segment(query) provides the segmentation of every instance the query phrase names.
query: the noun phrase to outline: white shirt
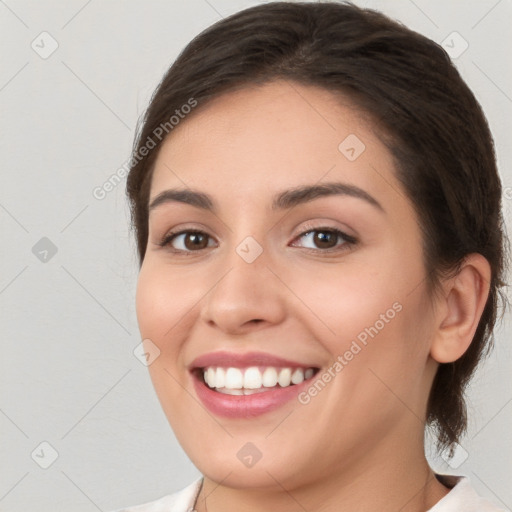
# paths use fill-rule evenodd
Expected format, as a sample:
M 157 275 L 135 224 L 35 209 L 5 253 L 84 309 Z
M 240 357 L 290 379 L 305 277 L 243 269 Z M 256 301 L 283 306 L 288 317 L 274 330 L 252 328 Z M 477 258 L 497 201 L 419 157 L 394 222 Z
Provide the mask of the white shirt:
M 437 475 L 438 479 L 444 484 L 452 488 L 445 496 L 426 512 L 505 512 L 505 509 L 500 508 L 478 495 L 472 486 L 469 478 L 465 476 Z M 144 504 L 124 509 L 120 509 L 112 512 L 192 512 L 202 484 L 202 477 L 183 489 L 171 495 L 168 495 L 154 501 Z

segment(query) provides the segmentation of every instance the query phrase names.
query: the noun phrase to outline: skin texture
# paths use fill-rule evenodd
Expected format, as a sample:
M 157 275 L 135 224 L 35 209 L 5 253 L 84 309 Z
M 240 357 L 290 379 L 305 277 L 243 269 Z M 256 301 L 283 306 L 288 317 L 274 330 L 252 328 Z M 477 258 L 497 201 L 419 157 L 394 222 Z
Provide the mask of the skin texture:
M 136 301 L 141 335 L 156 345 L 161 353 L 148 369 L 164 411 L 182 447 L 206 479 L 195 510 L 201 511 L 305 510 L 326 511 L 426 511 L 449 491 L 434 478 L 424 455 L 423 436 L 427 398 L 439 362 L 454 361 L 468 348 L 487 298 L 490 273 L 488 262 L 479 254 L 469 255 L 458 277 L 444 280 L 442 294 L 434 300 L 427 295 L 419 223 L 409 199 L 394 175 L 394 162 L 361 113 L 345 101 L 320 88 L 279 81 L 259 87 L 253 86 L 219 97 L 195 112 L 174 129 L 157 155 L 149 202 L 167 188 L 190 188 L 209 194 L 218 206 L 215 214 L 181 202 L 164 203 L 150 212 L 148 249 L 140 272 Z M 196 396 L 188 366 L 201 354 L 221 350 L 236 352 L 261 351 L 327 370 L 364 329 L 374 325 L 396 303 L 400 309 L 306 406 L 294 399 L 276 410 L 251 418 L 223 419 L 206 410 Z M 287 188 L 341 181 L 362 188 L 382 205 L 384 212 L 359 198 L 342 195 L 320 197 L 286 210 L 272 211 L 271 197 Z M 194 251 L 181 234 L 167 248 L 158 245 L 166 233 L 195 228 L 209 235 L 203 249 Z M 335 236 L 329 251 L 304 232 L 337 228 L 358 240 L 354 246 Z M 259 243 L 264 252 L 249 264 L 235 250 L 248 235 Z M 366 146 L 358 158 L 351 162 L 337 146 L 352 133 Z M 249 441 L 263 454 L 254 467 L 246 468 L 236 454 Z

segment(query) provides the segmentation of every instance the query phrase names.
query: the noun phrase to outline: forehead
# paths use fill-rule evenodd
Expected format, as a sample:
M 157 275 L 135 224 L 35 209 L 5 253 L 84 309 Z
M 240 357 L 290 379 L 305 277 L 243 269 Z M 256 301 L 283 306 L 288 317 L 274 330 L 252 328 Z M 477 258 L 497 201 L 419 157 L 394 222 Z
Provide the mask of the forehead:
M 180 186 L 229 191 L 228 197 L 249 197 L 256 193 L 323 181 L 346 181 L 377 194 L 385 194 L 390 185 L 400 187 L 394 177 L 394 166 L 391 156 L 375 134 L 369 116 L 365 115 L 346 98 L 315 86 L 306 86 L 284 81 L 278 81 L 259 86 L 251 86 L 225 94 L 199 107 L 173 130 L 162 145 L 155 163 L 150 197 L 166 188 Z

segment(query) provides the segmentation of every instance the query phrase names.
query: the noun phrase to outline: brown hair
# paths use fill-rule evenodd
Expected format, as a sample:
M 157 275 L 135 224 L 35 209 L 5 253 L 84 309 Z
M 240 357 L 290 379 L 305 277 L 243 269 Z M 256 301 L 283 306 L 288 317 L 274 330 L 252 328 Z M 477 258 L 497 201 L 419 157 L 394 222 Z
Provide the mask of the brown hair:
M 436 430 L 438 449 L 452 448 L 468 428 L 464 390 L 478 363 L 493 343 L 492 333 L 497 318 L 498 298 L 506 305 L 506 297 L 502 290 L 508 246 L 501 210 L 501 185 L 496 165 L 493 139 L 481 107 L 444 50 L 431 40 L 376 11 L 360 8 L 350 3 L 314 2 L 271 2 L 243 10 L 214 24 L 195 37 L 184 49 L 162 79 L 139 126 L 127 182 L 127 189 L 137 241 L 140 265 L 144 259 L 148 235 L 148 203 L 153 165 L 164 137 L 154 137 L 165 127 L 166 133 L 173 133 L 169 119 L 185 105 L 196 101 L 200 106 L 224 93 L 252 84 L 263 84 L 280 78 L 302 84 L 319 86 L 348 98 L 369 115 L 395 160 L 397 175 L 417 213 L 423 235 L 424 260 L 430 292 L 438 292 L 441 277 L 457 273 L 465 256 L 474 252 L 482 254 L 491 265 L 490 293 L 471 345 L 461 358 L 452 363 L 440 364 L 428 400 L 426 422 Z M 142 156 L 141 150 L 150 139 L 156 147 Z

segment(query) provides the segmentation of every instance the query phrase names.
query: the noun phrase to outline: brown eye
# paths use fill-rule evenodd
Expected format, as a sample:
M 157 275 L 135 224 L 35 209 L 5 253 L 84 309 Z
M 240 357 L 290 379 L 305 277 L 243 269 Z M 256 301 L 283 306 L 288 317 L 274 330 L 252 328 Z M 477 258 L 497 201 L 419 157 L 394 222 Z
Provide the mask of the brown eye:
M 161 246 L 171 246 L 172 249 L 178 252 L 192 252 L 207 248 L 210 237 L 206 233 L 199 231 L 182 231 L 178 233 L 172 233 L 167 235 L 160 243 Z
M 355 245 L 357 241 L 354 237 L 350 236 L 339 230 L 334 228 L 317 228 L 319 229 L 310 230 L 300 235 L 297 239 L 306 241 L 306 244 L 301 246 L 310 249 L 322 249 L 326 250 L 347 248 L 351 245 Z
M 201 249 L 206 248 L 208 244 L 208 236 L 204 234 L 195 232 L 186 233 L 184 239 L 184 244 L 186 248 L 190 250 Z
M 316 231 L 313 240 L 317 247 L 322 248 L 330 248 L 336 246 L 338 238 L 338 234 L 331 231 Z

